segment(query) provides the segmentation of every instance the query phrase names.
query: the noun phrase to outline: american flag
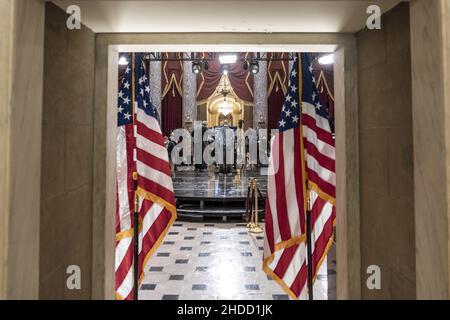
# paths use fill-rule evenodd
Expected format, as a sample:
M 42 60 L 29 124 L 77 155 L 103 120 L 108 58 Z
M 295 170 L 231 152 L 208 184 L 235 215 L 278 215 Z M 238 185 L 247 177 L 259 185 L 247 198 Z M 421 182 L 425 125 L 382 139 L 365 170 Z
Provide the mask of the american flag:
M 311 242 L 313 253 L 313 279 L 333 239 L 334 207 L 334 199 L 326 192 L 335 191 L 329 186 L 334 185 L 334 144 L 327 118 L 323 114 L 307 54 L 301 54 L 295 58 L 284 103 L 277 127 L 278 131 L 273 138 L 271 152 L 266 203 L 265 239 L 263 267 L 264 271 L 277 281 L 280 285 L 292 298 L 306 299 L 308 295 L 307 279 L 308 275 L 306 220 L 308 197 L 310 201 L 312 223 Z M 331 229 L 327 228 L 331 220 Z M 326 190 L 319 189 L 326 186 Z
M 313 75 L 313 68 L 309 58 L 308 54 L 301 54 L 301 64 L 303 79 L 302 102 L 302 119 L 304 143 L 306 154 L 306 171 L 308 180 L 308 184 L 311 219 L 312 272 L 313 280 L 315 280 L 317 273 L 333 242 L 334 228 L 336 217 L 335 199 L 336 195 L 335 150 L 335 143 L 329 121 L 329 115 L 318 89 L 316 81 Z
M 133 241 L 134 235 L 134 192 L 133 173 L 137 171 L 138 179 L 138 189 L 136 193 L 139 201 L 139 252 L 138 261 L 140 282 L 147 267 L 148 260 L 159 245 L 176 217 L 175 202 L 167 151 L 164 146 L 163 138 L 157 118 L 156 110 L 150 101 L 150 93 L 149 80 L 146 74 L 141 53 L 126 55 L 128 63 L 119 88 L 118 99 L 117 159 L 117 203 L 116 226 L 116 298 L 123 300 L 134 299 Z

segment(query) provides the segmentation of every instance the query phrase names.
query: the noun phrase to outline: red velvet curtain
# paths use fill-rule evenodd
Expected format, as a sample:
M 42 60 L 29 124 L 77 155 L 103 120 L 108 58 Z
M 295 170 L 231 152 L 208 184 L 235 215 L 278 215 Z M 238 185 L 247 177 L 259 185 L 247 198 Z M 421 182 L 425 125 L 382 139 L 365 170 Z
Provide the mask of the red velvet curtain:
M 270 96 L 268 98 L 268 117 L 267 121 L 269 130 L 278 128 L 277 127 L 277 123 L 281 113 L 282 108 L 284 101 L 284 95 L 283 91 L 280 89 L 277 91 L 274 90 Z
M 162 110 L 161 121 L 161 128 L 163 135 L 170 136 L 170 133 L 174 130 L 183 127 L 182 118 L 182 97 L 178 91 L 174 91 L 174 94 L 170 93 L 166 95 L 162 101 L 161 110 Z
M 288 61 L 281 61 L 276 59 L 284 59 L 288 57 L 288 53 L 268 53 L 269 60 L 267 69 L 268 75 L 268 114 L 267 125 L 269 130 L 277 128 L 277 123 L 281 112 L 284 101 L 284 97 L 287 90 L 289 70 L 289 65 Z
M 215 91 L 219 83 L 222 76 L 220 61 L 218 60 L 221 53 L 200 53 L 198 57 L 203 59 L 210 58 L 214 59 L 213 61 L 209 61 L 209 70 L 202 70 L 201 74 L 198 75 L 197 80 L 197 101 L 203 101 L 209 98 Z M 253 77 L 250 70 L 243 70 L 243 62 L 239 61 L 230 65 L 230 69 L 228 75 L 229 80 L 232 87 L 237 96 L 242 100 L 249 103 L 253 102 Z M 238 53 L 238 58 L 246 58 L 251 59 L 252 55 L 249 53 Z
M 324 65 L 320 65 L 317 60 L 314 59 L 312 63 L 314 76 L 317 82 L 318 89 L 321 95 L 322 101 L 322 105 L 326 108 L 327 112 L 328 118 L 332 132 L 334 132 L 334 120 L 335 116 L 334 101 L 334 64 Z
M 163 91 L 162 94 L 161 117 L 161 128 L 163 135 L 169 135 L 175 129 L 182 128 L 183 124 L 182 113 L 182 98 L 183 64 L 181 60 L 182 56 L 182 53 L 163 53 L 163 58 L 170 59 L 176 59 L 174 60 L 163 61 L 162 72 L 162 87 Z

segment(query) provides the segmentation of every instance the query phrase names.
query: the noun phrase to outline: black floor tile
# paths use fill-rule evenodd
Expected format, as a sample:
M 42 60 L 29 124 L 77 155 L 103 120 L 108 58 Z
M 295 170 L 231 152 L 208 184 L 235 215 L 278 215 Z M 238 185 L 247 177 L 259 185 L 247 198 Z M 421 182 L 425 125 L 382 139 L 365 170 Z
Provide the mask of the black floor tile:
M 202 290 L 202 291 L 207 289 L 207 285 L 205 284 L 193 284 L 192 286 L 192 290 Z
M 141 286 L 141 290 L 155 290 L 156 284 L 142 284 Z
M 157 252 L 157 257 L 169 257 L 170 255 L 170 253 L 168 252 L 159 252 L 158 254 Z
M 159 266 L 153 266 L 155 267 L 150 267 L 150 272 L 159 272 L 163 271 L 163 268 L 165 267 Z
M 247 284 L 249 285 L 245 285 L 245 289 L 248 290 L 260 290 L 259 285 L 257 284 Z
M 203 266 L 198 266 L 200 267 L 196 267 L 195 271 L 200 272 L 206 272 L 208 268 L 209 267 Z
M 208 252 L 201 252 L 203 253 L 199 253 L 199 257 L 209 257 L 210 255 L 210 253 Z
M 162 300 L 177 300 L 179 299 L 179 295 L 163 295 L 162 298 Z
M 170 275 L 169 280 L 178 280 L 176 281 L 184 280 L 184 275 Z
M 176 261 L 175 259 L 175 264 L 187 264 L 189 260 L 187 259 L 177 259 Z
M 289 296 L 288 295 L 280 294 L 274 294 L 273 296 L 272 294 L 273 300 L 289 300 Z

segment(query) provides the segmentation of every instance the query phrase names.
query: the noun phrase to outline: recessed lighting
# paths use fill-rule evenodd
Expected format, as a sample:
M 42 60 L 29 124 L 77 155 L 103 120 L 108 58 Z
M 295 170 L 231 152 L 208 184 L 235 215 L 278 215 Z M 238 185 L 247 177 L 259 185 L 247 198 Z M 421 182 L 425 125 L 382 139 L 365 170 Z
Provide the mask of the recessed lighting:
M 118 64 L 123 66 L 124 65 L 128 65 L 128 61 L 126 57 L 125 56 L 121 56 L 123 57 L 120 57 Z
M 224 75 L 228 75 L 230 68 L 231 67 L 227 64 L 223 64 L 221 67 L 222 74 Z
M 224 54 L 219 56 L 219 60 L 221 64 L 234 64 L 237 60 L 237 55 L 235 54 Z
M 334 62 L 334 55 L 332 54 L 324 56 L 323 56 L 318 59 L 319 64 L 324 65 L 333 64 Z

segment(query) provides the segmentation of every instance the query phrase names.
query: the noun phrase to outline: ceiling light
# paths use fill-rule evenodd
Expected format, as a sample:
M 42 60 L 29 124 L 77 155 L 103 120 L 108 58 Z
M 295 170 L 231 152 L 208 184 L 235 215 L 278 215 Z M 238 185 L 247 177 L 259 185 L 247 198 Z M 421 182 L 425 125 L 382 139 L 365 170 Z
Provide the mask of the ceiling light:
M 222 102 L 219 106 L 219 110 L 218 108 L 219 113 L 224 114 L 222 115 L 226 116 L 232 112 L 233 110 L 232 106 L 229 103 L 225 98 L 224 102 Z
M 324 56 L 323 56 L 318 59 L 319 64 L 324 65 L 333 64 L 334 62 L 334 55 L 332 54 Z
M 230 68 L 231 67 L 227 64 L 223 64 L 221 67 L 222 74 L 224 75 L 228 75 Z
M 126 57 L 125 56 L 121 56 L 123 57 L 120 57 L 119 62 L 118 61 L 119 65 L 125 66 L 123 65 L 128 65 L 128 61 Z
M 250 69 L 253 74 L 257 74 L 259 71 L 259 62 L 257 61 L 252 61 L 250 65 Z
M 219 60 L 221 64 L 234 64 L 237 60 L 237 55 L 235 54 L 224 54 L 220 56 L 219 55 Z
M 199 74 L 201 72 L 202 68 L 202 66 L 200 62 L 198 61 L 193 61 L 192 64 L 192 72 L 195 74 Z

